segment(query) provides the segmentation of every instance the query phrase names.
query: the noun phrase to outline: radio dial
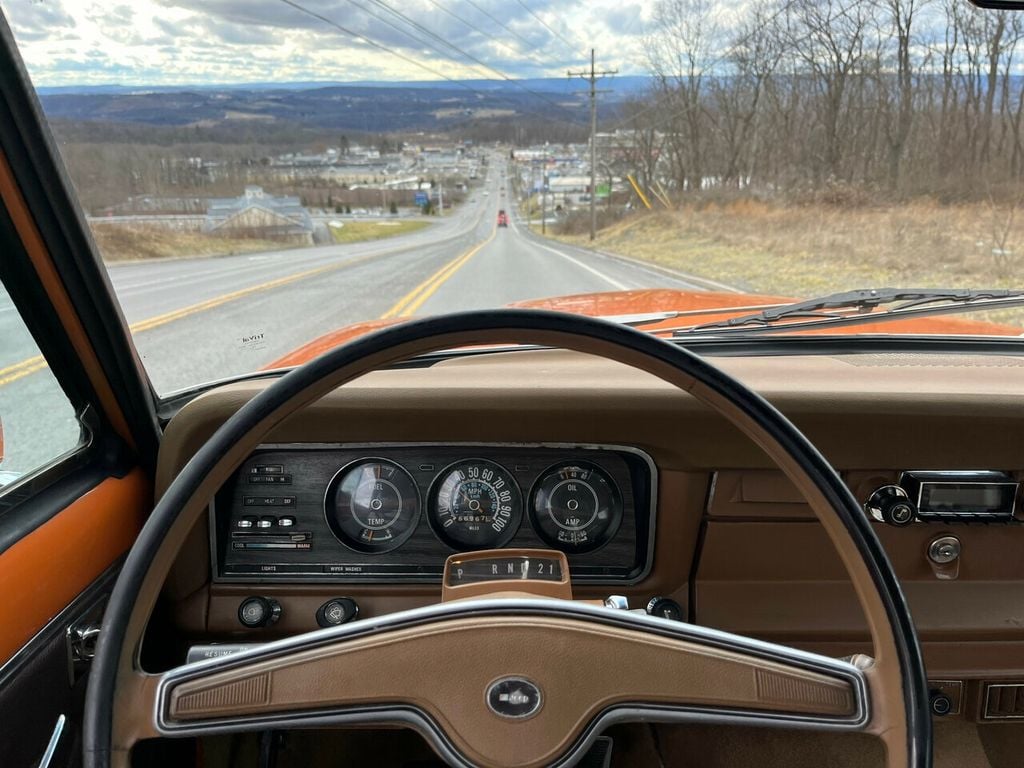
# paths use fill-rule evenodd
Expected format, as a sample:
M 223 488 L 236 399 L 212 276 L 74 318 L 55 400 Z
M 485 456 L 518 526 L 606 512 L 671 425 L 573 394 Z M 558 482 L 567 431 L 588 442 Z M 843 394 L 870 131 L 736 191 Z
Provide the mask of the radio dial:
M 875 490 L 864 505 L 866 512 L 875 520 L 897 526 L 904 526 L 914 521 L 917 513 L 916 507 L 907 495 L 906 491 L 899 486 L 889 485 Z

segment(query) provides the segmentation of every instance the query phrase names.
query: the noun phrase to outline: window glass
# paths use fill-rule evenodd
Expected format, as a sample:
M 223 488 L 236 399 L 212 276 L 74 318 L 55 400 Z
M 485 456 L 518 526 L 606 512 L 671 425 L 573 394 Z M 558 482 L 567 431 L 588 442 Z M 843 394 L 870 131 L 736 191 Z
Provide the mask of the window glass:
M 71 403 L 50 369 L 6 290 L 0 285 L 0 406 L 0 426 L 2 430 L 2 452 L 0 456 L 0 486 L 7 485 L 25 475 L 41 468 L 80 445 L 83 430 Z

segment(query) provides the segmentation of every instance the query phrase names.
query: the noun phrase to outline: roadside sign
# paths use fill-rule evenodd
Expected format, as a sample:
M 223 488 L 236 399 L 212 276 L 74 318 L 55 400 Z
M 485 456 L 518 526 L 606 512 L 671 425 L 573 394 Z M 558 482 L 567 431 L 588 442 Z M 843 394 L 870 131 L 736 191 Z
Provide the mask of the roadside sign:
M 428 204 L 428 194 L 425 192 L 415 192 L 415 204 L 418 206 L 422 206 Z

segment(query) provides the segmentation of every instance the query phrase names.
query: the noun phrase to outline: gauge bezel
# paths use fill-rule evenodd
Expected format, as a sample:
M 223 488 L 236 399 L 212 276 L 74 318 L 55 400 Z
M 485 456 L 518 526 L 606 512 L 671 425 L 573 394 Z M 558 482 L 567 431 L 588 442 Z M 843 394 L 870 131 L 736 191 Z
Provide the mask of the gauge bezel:
M 577 461 L 565 460 L 550 465 L 542 471 L 532 485 L 526 505 L 531 527 L 538 538 L 550 547 L 570 556 L 589 554 L 599 551 L 614 539 L 622 524 L 625 513 L 625 501 L 621 490 L 609 471 L 593 461 L 581 460 Z M 555 471 L 567 467 L 578 467 L 588 469 L 601 475 L 611 490 L 616 509 L 613 523 L 601 536 L 596 545 L 579 548 L 575 547 L 567 548 L 566 544 L 550 537 L 540 524 L 541 511 L 536 508 L 535 497 L 541 485 Z
M 472 456 L 449 463 L 438 472 L 430 484 L 426 506 L 426 517 L 430 528 L 436 538 L 444 545 L 457 552 L 502 548 L 516 536 L 522 526 L 525 516 L 525 502 L 521 487 L 509 468 L 493 460 Z M 497 538 L 474 545 L 467 545 L 454 540 L 445 533 L 444 526 L 439 523 L 436 510 L 437 494 L 443 481 L 451 472 L 454 467 L 468 464 L 481 464 L 490 465 L 501 471 L 519 497 L 519 505 L 513 505 L 513 518 L 502 532 L 497 532 Z
M 390 552 L 404 544 L 414 533 L 420 524 L 423 508 L 423 500 L 419 485 L 406 467 L 394 460 L 376 456 L 369 456 L 350 461 L 335 472 L 327 483 L 324 494 L 323 513 L 328 529 L 337 541 L 350 550 L 359 554 L 371 556 Z M 328 505 L 331 503 L 332 492 L 337 482 L 355 467 L 366 464 L 384 464 L 393 466 L 403 473 L 415 492 L 415 511 L 407 530 L 394 537 L 386 548 L 365 549 L 354 543 L 349 537 L 339 535 L 332 523 Z

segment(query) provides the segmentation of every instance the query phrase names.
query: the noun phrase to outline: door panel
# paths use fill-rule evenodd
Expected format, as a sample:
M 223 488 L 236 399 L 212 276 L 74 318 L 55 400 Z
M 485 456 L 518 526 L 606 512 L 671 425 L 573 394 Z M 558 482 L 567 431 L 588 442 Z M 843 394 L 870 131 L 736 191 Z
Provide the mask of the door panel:
M 5 662 L 61 611 L 88 585 L 98 578 L 133 542 L 142 524 L 142 512 L 151 501 L 150 483 L 141 470 L 135 470 L 121 479 L 109 478 L 7 549 L 0 557 L 0 592 L 7 604 L 4 620 L 0 625 L 0 663 Z
M 80 762 L 80 713 L 83 707 L 87 676 L 75 673 L 69 663 L 67 631 L 79 616 L 94 615 L 94 608 L 102 608 L 113 586 L 120 562 L 118 561 L 41 630 L 0 668 L 0 741 L 0 765 L 14 768 L 36 766 L 46 749 L 59 717 L 64 716 L 65 721 L 49 767 L 54 768 L 76 765 Z

